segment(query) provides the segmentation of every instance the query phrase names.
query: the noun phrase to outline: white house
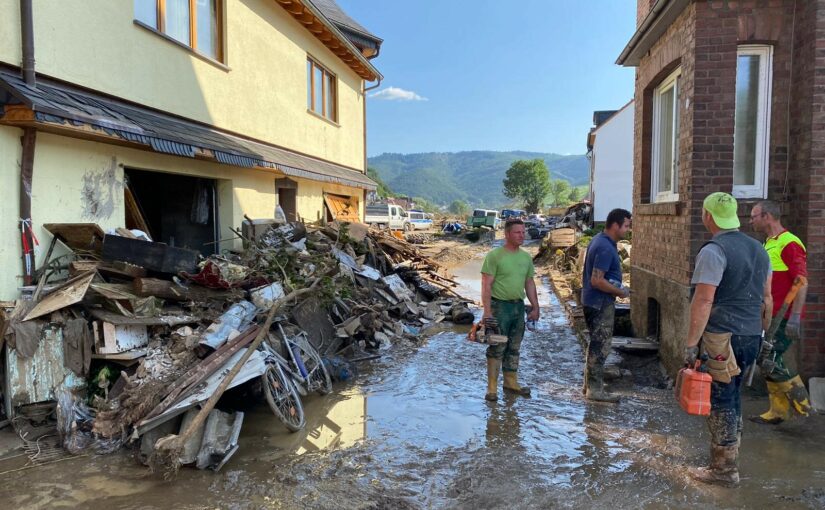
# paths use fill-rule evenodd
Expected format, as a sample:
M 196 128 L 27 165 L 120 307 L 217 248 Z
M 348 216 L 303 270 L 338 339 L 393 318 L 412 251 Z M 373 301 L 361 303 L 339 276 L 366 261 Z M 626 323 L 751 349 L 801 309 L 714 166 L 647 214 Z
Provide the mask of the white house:
M 634 101 L 632 100 L 617 111 L 594 111 L 594 126 L 588 135 L 588 154 L 591 163 L 590 176 L 590 198 L 594 206 L 594 222 L 604 222 L 609 212 L 615 208 L 632 209 L 634 129 Z

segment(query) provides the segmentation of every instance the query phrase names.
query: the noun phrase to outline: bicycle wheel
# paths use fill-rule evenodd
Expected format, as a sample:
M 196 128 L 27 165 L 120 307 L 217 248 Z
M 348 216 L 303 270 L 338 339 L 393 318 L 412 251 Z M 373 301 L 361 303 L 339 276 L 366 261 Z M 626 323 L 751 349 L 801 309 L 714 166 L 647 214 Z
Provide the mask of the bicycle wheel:
M 319 354 L 309 342 L 303 334 L 296 337 L 291 341 L 298 347 L 302 361 L 307 371 L 306 384 L 308 391 L 315 391 L 321 395 L 326 395 L 332 391 L 332 385 L 331 378 Z
M 280 368 L 273 365 L 268 365 L 265 373 L 261 376 L 264 393 L 268 404 L 273 412 L 288 429 L 293 432 L 301 430 L 305 425 L 305 416 L 301 401 L 295 388 Z

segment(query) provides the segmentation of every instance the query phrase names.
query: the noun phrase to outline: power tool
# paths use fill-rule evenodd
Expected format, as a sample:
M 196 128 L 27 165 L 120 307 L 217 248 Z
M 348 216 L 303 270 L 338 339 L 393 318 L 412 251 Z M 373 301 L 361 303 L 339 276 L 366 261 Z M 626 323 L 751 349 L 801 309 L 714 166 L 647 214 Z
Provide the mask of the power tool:
M 468 340 L 473 342 L 491 345 L 505 344 L 508 340 L 507 336 L 500 334 L 497 320 L 493 317 L 488 317 L 476 323 L 472 326 L 468 335 Z

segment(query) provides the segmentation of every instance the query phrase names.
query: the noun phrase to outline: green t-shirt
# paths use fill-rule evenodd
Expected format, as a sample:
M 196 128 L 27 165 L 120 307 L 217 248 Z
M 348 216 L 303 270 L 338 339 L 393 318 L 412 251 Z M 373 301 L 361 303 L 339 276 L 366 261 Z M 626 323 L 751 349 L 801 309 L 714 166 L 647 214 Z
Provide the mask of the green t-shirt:
M 524 250 L 520 249 L 516 252 L 512 252 L 503 247 L 498 247 L 488 253 L 484 260 L 481 272 L 493 276 L 492 297 L 502 300 L 512 300 L 525 299 L 525 280 L 534 276 L 534 268 L 530 254 Z

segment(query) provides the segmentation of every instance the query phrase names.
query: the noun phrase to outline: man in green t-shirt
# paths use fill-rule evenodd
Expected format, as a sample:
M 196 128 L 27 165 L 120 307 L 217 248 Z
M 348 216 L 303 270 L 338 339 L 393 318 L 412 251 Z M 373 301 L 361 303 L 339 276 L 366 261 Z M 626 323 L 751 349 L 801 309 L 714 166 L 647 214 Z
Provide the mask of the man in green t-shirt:
M 531 256 L 519 247 L 524 243 L 525 233 L 524 223 L 519 218 L 505 222 L 505 245 L 492 250 L 485 258 L 482 268 L 482 303 L 484 308 L 482 320 L 491 316 L 497 320 L 500 333 L 509 337 L 506 344 L 490 345 L 487 350 L 488 389 L 484 399 L 491 401 L 497 400 L 497 381 L 499 372 L 503 367 L 504 381 L 503 386 L 504 390 L 524 396 L 530 396 L 530 389 L 519 385 L 517 381 L 517 373 L 519 362 L 519 352 L 525 326 L 525 311 L 524 298 L 526 293 L 532 307 L 528 320 L 534 321 L 539 318 L 539 310 L 536 287 L 533 279 L 534 269 Z

